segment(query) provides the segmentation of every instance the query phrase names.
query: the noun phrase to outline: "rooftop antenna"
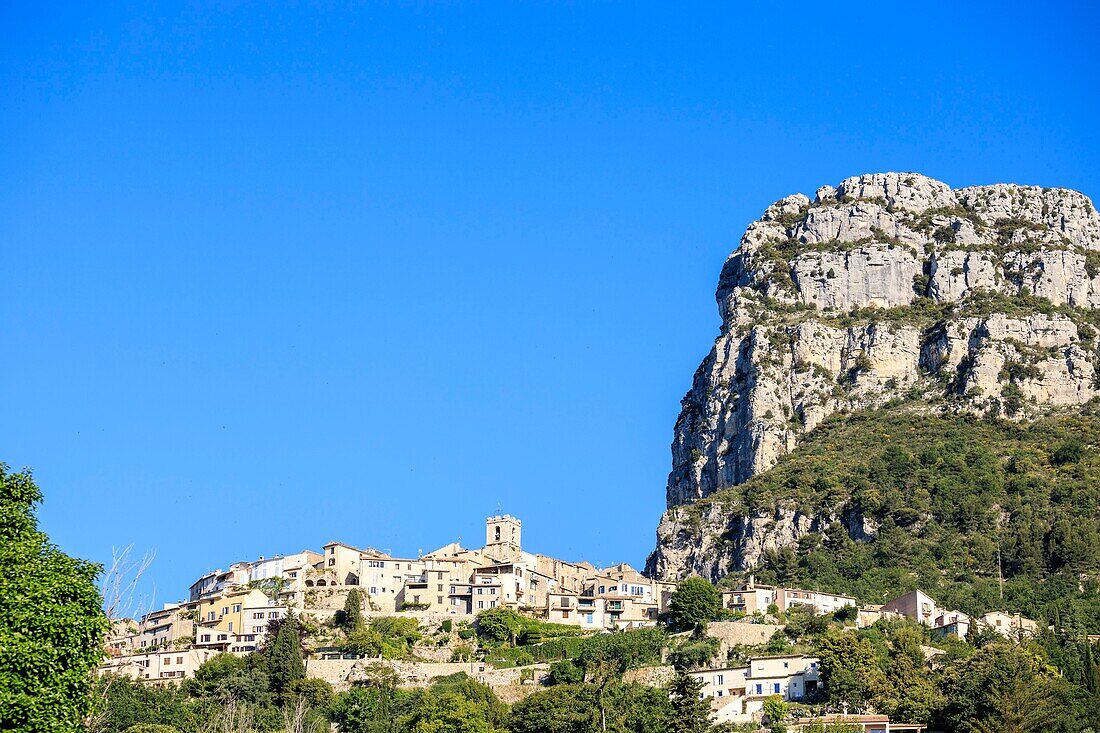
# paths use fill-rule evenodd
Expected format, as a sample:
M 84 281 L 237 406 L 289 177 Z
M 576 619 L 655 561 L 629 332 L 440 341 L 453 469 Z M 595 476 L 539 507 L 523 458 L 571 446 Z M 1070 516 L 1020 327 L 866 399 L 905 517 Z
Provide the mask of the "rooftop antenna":
M 501 505 L 498 501 L 497 505 L 496 514 L 499 516 L 503 514 Z

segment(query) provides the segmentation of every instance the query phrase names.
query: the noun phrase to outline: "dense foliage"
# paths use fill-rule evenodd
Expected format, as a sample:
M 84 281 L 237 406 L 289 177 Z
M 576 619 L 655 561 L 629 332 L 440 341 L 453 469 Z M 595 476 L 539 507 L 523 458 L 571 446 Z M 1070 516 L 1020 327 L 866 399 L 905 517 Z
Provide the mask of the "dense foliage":
M 365 623 L 360 619 L 357 626 L 349 633 L 346 640 L 341 644 L 342 650 L 369 657 L 381 657 L 385 659 L 404 659 L 410 655 L 413 645 L 421 639 L 418 622 L 414 618 L 390 616 L 372 618 L 369 623 Z
M 108 627 L 95 581 L 100 566 L 67 556 L 50 543 L 48 537 L 38 530 L 33 508 L 43 497 L 29 472 L 9 473 L 6 464 L 0 464 L 0 729 L 28 732 L 77 730 L 90 707 L 90 673 L 102 657 L 102 638 Z
M 716 618 L 721 608 L 721 598 L 719 593 L 708 580 L 698 577 L 684 579 L 672 594 L 669 601 L 669 617 L 674 626 L 683 629 L 689 629 L 708 622 Z
M 894 719 L 929 724 L 938 729 L 968 733 L 1007 731 L 1054 733 L 1086 730 L 1089 722 L 1100 720 L 1100 692 L 1095 683 L 1098 668 L 1091 647 L 1082 649 L 1064 637 L 1048 631 L 1024 642 L 1009 641 L 992 632 L 972 646 L 954 638 L 933 642 L 928 629 L 908 621 L 888 621 L 859 631 L 830 628 L 812 638 L 813 649 L 821 660 L 821 674 L 830 703 L 852 710 L 873 709 Z M 1078 667 L 1056 665 L 1053 660 L 1064 657 L 1066 644 L 1077 647 Z M 924 654 L 930 643 L 942 648 L 930 669 Z
M 759 581 L 794 584 L 853 595 L 871 604 L 918 587 L 930 593 L 945 606 L 976 615 L 992 609 L 1015 611 L 1051 624 L 1056 616 L 1094 634 L 1100 631 L 1100 597 L 1097 580 L 1100 562 L 1100 413 L 1092 403 L 1078 413 L 1053 416 L 1032 423 L 910 412 L 902 406 L 832 419 L 806 437 L 804 443 L 770 470 L 702 501 L 721 503 L 732 515 L 772 511 L 780 504 L 817 516 L 837 519 L 802 538 L 797 546 L 768 552 L 756 573 Z M 1002 601 L 998 579 L 999 565 L 1004 579 Z M 863 527 L 872 537 L 860 536 Z

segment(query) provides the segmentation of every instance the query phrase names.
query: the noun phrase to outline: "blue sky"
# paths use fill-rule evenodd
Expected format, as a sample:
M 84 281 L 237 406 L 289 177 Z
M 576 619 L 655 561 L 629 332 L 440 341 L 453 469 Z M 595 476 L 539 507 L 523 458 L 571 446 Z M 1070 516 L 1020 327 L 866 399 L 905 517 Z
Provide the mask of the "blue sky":
M 640 564 L 655 541 L 679 400 L 718 329 L 713 293 L 720 266 L 748 222 L 778 197 L 864 172 L 915 169 L 956 186 L 1005 181 L 1069 187 L 1100 197 L 1100 11 L 1095 3 L 764 4 L 652 5 L 589 3 L 292 4 L 289 9 L 249 3 L 2 5 L 0 18 L 0 264 L 3 268 L 0 461 L 33 468 L 46 496 L 41 525 L 67 552 L 104 561 L 114 545 L 158 552 L 145 592 L 172 601 L 203 571 L 252 557 L 319 546 L 332 538 L 411 554 L 458 538 L 477 545 L 484 517 L 500 508 L 524 519 L 526 546 L 568 558 Z

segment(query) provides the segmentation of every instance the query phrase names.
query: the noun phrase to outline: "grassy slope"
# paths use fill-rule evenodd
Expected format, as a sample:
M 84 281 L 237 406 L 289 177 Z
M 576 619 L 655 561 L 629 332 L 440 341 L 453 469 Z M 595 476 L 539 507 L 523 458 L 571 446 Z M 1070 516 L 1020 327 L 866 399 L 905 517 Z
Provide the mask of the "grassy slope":
M 872 542 L 854 543 L 838 524 L 822 535 L 805 537 L 795 552 L 770 554 L 756 574 L 761 581 L 799 582 L 818 589 L 852 593 L 865 602 L 881 602 L 887 596 L 919 586 L 949 606 L 972 613 L 998 608 L 1020 610 L 1039 618 L 1073 619 L 1095 632 L 1100 630 L 1100 600 L 1095 579 L 1100 568 L 1100 408 L 1090 404 L 1079 412 L 1050 417 L 1028 424 L 925 414 L 901 408 L 860 413 L 829 421 L 806 438 L 799 448 L 769 471 L 703 501 L 721 503 L 730 513 L 768 509 L 781 502 L 811 512 L 843 513 L 853 508 L 882 524 Z M 998 546 L 1005 578 L 1003 602 L 998 596 Z

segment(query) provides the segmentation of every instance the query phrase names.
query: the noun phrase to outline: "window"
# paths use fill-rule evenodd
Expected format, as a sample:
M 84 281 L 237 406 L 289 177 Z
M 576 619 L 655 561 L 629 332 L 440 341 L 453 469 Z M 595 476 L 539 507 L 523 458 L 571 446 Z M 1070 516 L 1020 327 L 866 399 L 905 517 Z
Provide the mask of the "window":
M 171 657 L 165 657 L 164 660 L 164 664 L 166 665 L 170 665 L 171 663 Z
M 789 662 L 785 661 L 783 663 L 784 670 L 785 669 L 789 668 Z
M 179 665 L 182 665 L 183 663 L 183 657 L 177 657 L 177 661 L 175 662 Z
M 724 694 L 723 690 L 719 689 L 716 693 L 716 696 L 719 697 L 723 697 L 723 693 Z
M 490 608 L 495 608 L 497 605 L 496 601 L 490 601 Z
M 221 615 L 223 616 L 228 614 L 228 607 L 223 607 L 221 611 Z
M 270 611 L 268 615 L 269 617 L 270 618 L 275 619 L 279 618 L 279 612 L 277 611 Z
M 414 595 L 413 600 L 414 603 L 419 604 L 420 602 L 420 596 L 418 595 Z
M 773 688 L 773 692 L 777 694 L 780 693 L 781 686 L 780 683 L 774 683 Z
M 234 625 L 232 621 L 231 620 L 228 624 L 228 631 L 231 632 L 234 630 Z
M 228 639 L 226 634 L 219 634 L 217 638 L 219 642 L 220 641 L 224 641 Z
M 253 613 L 253 618 L 255 619 L 259 619 L 261 620 L 265 618 L 265 614 L 261 611 L 262 612 L 257 612 Z
M 590 624 L 593 623 L 594 618 L 594 614 L 592 613 L 587 613 L 586 616 L 586 623 Z
M 264 631 L 264 627 L 262 626 L 254 626 L 253 628 L 253 632 L 256 633 L 263 633 Z
M 234 604 L 233 607 L 233 612 L 238 614 L 241 610 L 241 604 Z
M 334 554 L 335 552 L 335 547 L 330 547 L 329 550 L 329 554 Z
M 437 596 L 437 604 L 442 604 L 443 602 L 443 597 L 441 596 Z
M 763 694 L 762 689 L 763 691 L 763 687 L 762 684 L 757 684 L 756 687 L 756 694 L 759 695 Z
M 724 676 L 720 674 L 715 676 L 715 683 L 716 685 L 720 685 L 724 683 Z
M 478 601 L 478 608 L 480 609 L 484 609 L 484 601 Z
M 444 587 L 442 584 L 438 584 L 437 588 L 437 592 L 442 592 Z
M 335 558 L 330 558 L 328 561 L 328 566 L 335 566 L 336 563 Z
M 200 641 L 203 642 L 210 642 L 211 638 L 210 634 L 205 634 L 201 636 Z

